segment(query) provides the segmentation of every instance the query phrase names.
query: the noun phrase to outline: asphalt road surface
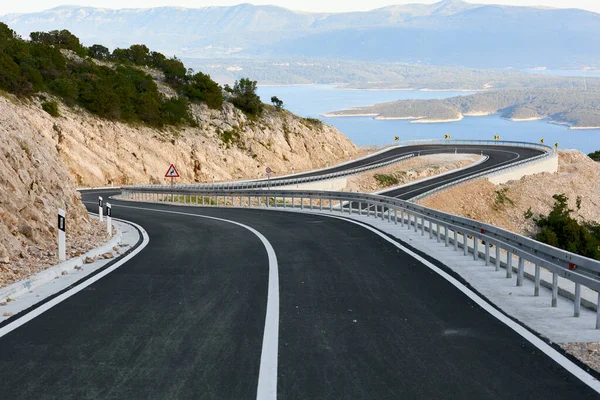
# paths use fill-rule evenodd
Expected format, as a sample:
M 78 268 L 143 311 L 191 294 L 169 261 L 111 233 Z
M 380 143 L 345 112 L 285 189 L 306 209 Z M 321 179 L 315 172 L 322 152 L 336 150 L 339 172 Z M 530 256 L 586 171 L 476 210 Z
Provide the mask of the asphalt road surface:
M 277 390 L 279 399 L 527 399 L 597 399 L 599 395 L 472 301 L 437 274 L 374 233 L 346 221 L 312 215 L 263 210 L 215 209 L 111 201 L 114 216 L 141 224 L 149 234 L 150 244 L 130 261 L 97 282 L 0 339 L 0 399 L 256 399 L 265 318 L 269 267 L 266 249 L 256 235 L 240 226 L 187 214 L 221 217 L 248 225 L 264 235 L 276 252 L 279 272 L 279 313 Z M 83 195 L 91 211 L 95 211 L 98 192 Z M 187 215 L 165 213 L 179 210 Z
M 532 148 L 509 146 L 455 145 L 454 146 L 442 145 L 416 145 L 393 148 L 384 152 L 356 161 L 322 170 L 295 174 L 294 178 L 308 177 L 348 170 L 380 163 L 407 155 L 417 156 L 443 153 L 482 154 L 490 156 L 486 161 L 465 171 L 460 174 L 461 177 L 471 173 L 485 171 L 500 166 L 507 165 L 514 162 L 525 160 L 544 153 L 542 150 Z M 271 178 L 271 184 L 276 185 L 277 181 L 291 178 L 290 177 L 275 177 Z M 445 176 L 446 180 L 451 178 L 451 176 Z M 391 195 L 396 198 L 396 193 Z

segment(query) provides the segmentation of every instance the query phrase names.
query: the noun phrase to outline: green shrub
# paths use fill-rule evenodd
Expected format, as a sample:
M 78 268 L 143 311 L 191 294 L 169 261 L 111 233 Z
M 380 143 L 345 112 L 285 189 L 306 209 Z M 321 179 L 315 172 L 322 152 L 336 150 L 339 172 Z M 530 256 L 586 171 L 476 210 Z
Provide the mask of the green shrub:
M 399 184 L 399 180 L 396 176 L 388 174 L 375 174 L 374 177 L 375 179 L 380 185 L 385 186 L 390 186 Z
M 48 101 L 41 103 L 41 105 L 42 109 L 52 116 L 55 117 L 59 117 L 60 115 L 59 111 L 58 110 L 58 105 L 56 101 Z
M 589 157 L 595 161 L 596 161 L 600 162 L 600 150 L 599 150 L 592 153 L 588 154 Z
M 555 201 L 552 211 L 546 216 L 540 216 L 534 219 L 540 230 L 536 237 L 538 241 L 578 254 L 595 259 L 600 260 L 600 224 L 586 222 L 580 223 L 570 216 L 573 210 L 568 208 L 568 198 L 563 194 L 556 194 L 552 197 Z

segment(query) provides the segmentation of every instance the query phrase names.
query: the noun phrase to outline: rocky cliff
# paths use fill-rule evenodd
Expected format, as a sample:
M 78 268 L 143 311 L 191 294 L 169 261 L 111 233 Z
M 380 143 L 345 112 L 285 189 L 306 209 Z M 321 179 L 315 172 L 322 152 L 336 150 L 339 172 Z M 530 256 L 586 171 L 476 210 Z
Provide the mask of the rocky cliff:
M 182 176 L 178 183 L 203 182 L 228 179 L 255 178 L 268 166 L 277 174 L 289 173 L 293 167 L 298 171 L 330 165 L 358 154 L 356 147 L 337 130 L 318 121 L 300 118 L 288 112 L 268 107 L 263 117 L 252 120 L 227 102 L 218 112 L 199 105 L 192 106 L 198 127 L 171 127 L 160 130 L 99 119 L 78 108 L 69 108 L 59 103 L 60 117 L 52 117 L 40 108 L 41 101 L 49 99 L 47 95 L 27 100 L 21 100 L 3 93 L 0 97 L 0 264 L 0 286 L 24 277 L 56 262 L 56 216 L 58 208 L 66 209 L 68 218 L 67 242 L 81 244 L 67 248 L 70 254 L 80 253 L 97 244 L 93 240 L 102 240 L 102 236 L 94 233 L 100 229 L 88 217 L 75 187 L 151 183 L 162 183 L 169 164 L 174 163 Z
M 192 105 L 192 113 L 198 123 L 197 127 L 168 127 L 161 130 L 100 119 L 82 110 L 59 105 L 60 117 L 55 118 L 41 110 L 38 99 L 28 103 L 16 104 L 4 99 L 0 104 L 0 113 L 9 113 L 45 138 L 58 152 L 77 186 L 93 186 L 152 183 L 163 183 L 165 173 L 170 163 L 174 163 L 181 175 L 178 183 L 205 182 L 234 179 L 263 177 L 267 165 L 277 174 L 282 174 L 320 167 L 354 156 L 357 152 L 356 147 L 337 130 L 316 120 L 304 119 L 287 112 L 268 107 L 263 116 L 253 120 L 227 102 L 220 110 L 212 110 L 202 105 Z

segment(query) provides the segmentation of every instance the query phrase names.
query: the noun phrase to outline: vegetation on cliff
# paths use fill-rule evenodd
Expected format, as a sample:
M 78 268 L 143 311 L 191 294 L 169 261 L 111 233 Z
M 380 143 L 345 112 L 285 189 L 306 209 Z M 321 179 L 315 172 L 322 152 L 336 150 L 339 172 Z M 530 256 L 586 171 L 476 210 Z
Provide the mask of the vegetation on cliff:
M 533 218 L 536 224 L 540 229 L 536 236 L 537 240 L 550 245 L 578 254 L 591 258 L 600 260 L 600 225 L 588 222 L 579 222 L 570 215 L 574 210 L 569 208 L 568 203 L 568 197 L 563 194 L 556 194 L 552 196 L 555 201 L 553 208 L 547 216 L 542 216 L 534 217 L 529 209 L 525 216 L 527 218 Z M 582 198 L 578 197 L 576 203 L 578 210 L 581 206 L 581 199 Z
M 195 121 L 189 111 L 189 102 L 204 103 L 213 109 L 219 109 L 224 102 L 222 88 L 206 74 L 185 68 L 183 62 L 175 57 L 169 58 L 160 53 L 151 51 L 144 45 L 137 44 L 125 49 L 116 49 L 111 53 L 108 48 L 98 44 L 88 47 L 83 46 L 77 37 L 66 30 L 45 32 L 32 32 L 28 41 L 21 38 L 5 24 L 0 23 L 0 89 L 21 96 L 29 96 L 41 92 L 47 92 L 59 97 L 68 105 L 79 105 L 94 114 L 104 118 L 128 122 L 140 122 L 153 126 L 185 124 L 194 125 Z M 244 78 L 234 89 L 231 101 L 249 115 L 258 115 L 262 110 L 262 104 L 256 93 L 256 83 Z M 177 96 L 165 96 L 158 88 L 155 79 L 163 80 L 176 91 Z M 150 74 L 158 72 L 163 75 L 157 78 Z M 50 114 L 58 116 L 58 111 Z

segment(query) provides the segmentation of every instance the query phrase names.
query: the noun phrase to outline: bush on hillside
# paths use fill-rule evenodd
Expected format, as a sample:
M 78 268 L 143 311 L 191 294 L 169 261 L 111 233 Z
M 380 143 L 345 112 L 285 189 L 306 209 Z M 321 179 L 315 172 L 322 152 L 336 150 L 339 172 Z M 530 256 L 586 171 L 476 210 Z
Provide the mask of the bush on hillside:
M 546 216 L 540 216 L 534 219 L 540 230 L 536 236 L 538 241 L 578 254 L 595 259 L 600 260 L 600 225 L 586 222 L 580 223 L 570 215 L 574 211 L 567 206 L 568 198 L 563 194 L 556 194 L 552 197 L 555 201 L 552 211 Z M 579 198 L 577 204 L 579 208 L 581 202 Z
M 257 86 L 257 81 L 252 81 L 248 78 L 243 78 L 238 81 L 236 81 L 232 90 L 233 97 L 231 101 L 234 105 L 250 116 L 259 116 L 263 111 L 263 104 L 260 99 L 260 97 L 256 94 Z
M 41 105 L 42 109 L 52 116 L 55 117 L 59 117 L 60 115 L 58 108 L 58 105 L 56 101 L 49 101 L 41 103 Z

